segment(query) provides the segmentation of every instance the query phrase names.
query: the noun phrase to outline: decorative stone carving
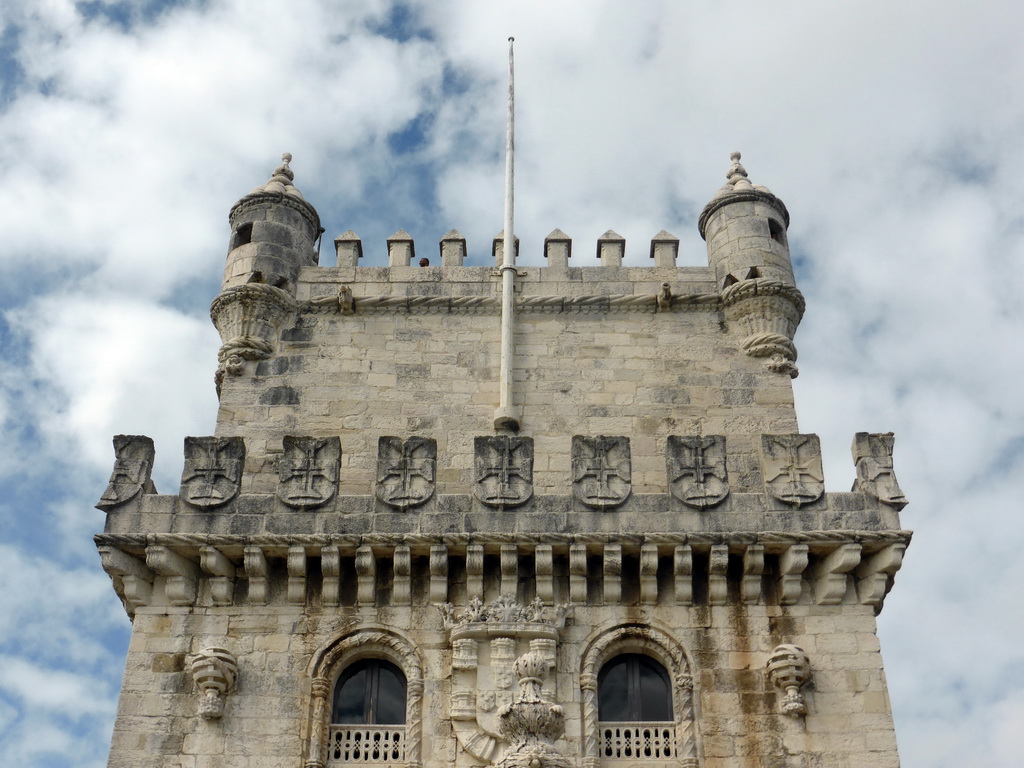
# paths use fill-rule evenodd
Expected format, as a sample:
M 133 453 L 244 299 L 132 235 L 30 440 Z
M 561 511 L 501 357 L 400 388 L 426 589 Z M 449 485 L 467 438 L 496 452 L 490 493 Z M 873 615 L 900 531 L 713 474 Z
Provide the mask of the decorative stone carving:
M 853 489 L 879 501 L 900 510 L 908 503 L 898 483 L 894 473 L 892 456 L 894 440 L 894 433 L 872 433 L 860 432 L 855 435 L 852 447 L 852 452 L 857 474 Z
M 258 282 L 251 282 L 245 285 L 226 289 L 214 299 L 210 311 L 212 321 L 220 333 L 222 345 L 218 353 L 219 364 L 215 377 L 218 395 L 225 376 L 243 374 L 246 360 L 261 360 L 270 357 L 275 352 L 275 341 L 279 338 L 284 322 L 295 310 L 295 299 L 281 288 Z
M 214 508 L 230 502 L 239 492 L 245 456 L 245 446 L 242 437 L 185 437 L 185 459 L 180 492 L 181 498 L 188 503 L 202 509 Z
M 508 597 L 500 597 L 491 603 L 485 604 L 478 598 L 472 598 L 466 607 L 460 608 L 448 603 L 437 606 L 441 613 L 445 628 L 454 631 L 464 625 L 514 625 L 517 629 L 517 635 L 530 628 L 525 625 L 543 625 L 549 628 L 560 629 L 563 625 L 569 608 L 565 604 L 547 608 L 539 598 L 525 606 Z
M 204 719 L 220 719 L 223 715 L 226 695 L 234 688 L 237 676 L 237 660 L 231 652 L 223 648 L 209 647 L 198 652 L 191 660 L 191 672 L 196 685 L 200 692 L 199 713 Z
M 479 501 L 489 506 L 502 508 L 519 506 L 529 500 L 534 492 L 532 482 L 534 450 L 532 438 L 505 436 L 474 437 L 474 458 L 476 474 L 475 495 Z
M 106 511 L 132 500 L 141 493 L 157 493 L 151 478 L 155 455 L 154 441 L 147 436 L 125 435 L 118 435 L 113 438 L 115 457 L 115 463 L 106 489 L 95 506 L 99 509 Z
M 541 654 L 530 652 L 518 658 L 514 665 L 514 671 L 519 680 L 521 691 L 515 702 L 501 708 L 499 712 L 499 731 L 512 745 L 497 763 L 498 768 L 568 768 L 575 763 L 559 753 L 553 744 L 563 735 L 565 728 L 565 716 L 562 707 L 544 700 L 541 694 L 543 680 L 549 671 L 547 661 Z
M 404 441 L 397 437 L 384 436 L 379 438 L 376 494 L 377 498 L 390 506 L 403 510 L 425 503 L 432 497 L 435 490 L 436 442 L 433 438 L 411 437 Z
M 278 498 L 286 505 L 301 509 L 315 508 L 329 502 L 336 494 L 341 454 L 340 437 L 325 438 L 285 436 L 283 440 L 283 454 L 279 462 L 279 482 L 277 490 Z
M 620 505 L 627 499 L 631 491 L 631 463 L 629 439 L 625 437 L 614 437 L 606 436 L 586 437 L 577 435 L 572 437 L 573 493 L 580 502 L 590 507 L 604 510 Z
M 762 435 L 762 468 L 768 493 L 773 497 L 796 508 L 817 501 L 824 492 L 824 485 L 820 446 L 818 435 L 784 434 L 784 435 Z
M 730 492 L 727 474 L 725 437 L 718 435 L 681 437 L 670 435 L 667 441 L 667 461 L 669 488 L 672 496 L 688 506 L 700 509 L 705 509 L 716 505 L 724 500 Z
M 568 606 L 545 607 L 539 598 L 526 606 L 505 595 L 486 605 L 477 597 L 471 598 L 466 606 L 438 605 L 452 648 L 452 717 L 456 736 L 462 748 L 482 761 L 490 763 L 496 760 L 501 742 L 500 713 L 514 702 L 512 691 L 516 674 L 513 662 L 525 643 L 547 669 L 554 665 L 558 635 L 564 625 Z
M 806 714 L 806 705 L 800 690 L 810 677 L 810 664 L 807 654 L 800 647 L 789 644 L 778 645 L 772 652 L 765 667 L 770 683 L 784 694 L 782 709 L 784 714 L 795 717 Z
M 805 309 L 805 299 L 796 287 L 773 279 L 757 277 L 740 281 L 726 287 L 721 294 L 726 320 L 744 337 L 741 346 L 746 355 L 757 358 L 767 358 L 766 367 L 770 370 L 795 378 L 799 373 L 795 363 L 797 352 L 792 340 Z

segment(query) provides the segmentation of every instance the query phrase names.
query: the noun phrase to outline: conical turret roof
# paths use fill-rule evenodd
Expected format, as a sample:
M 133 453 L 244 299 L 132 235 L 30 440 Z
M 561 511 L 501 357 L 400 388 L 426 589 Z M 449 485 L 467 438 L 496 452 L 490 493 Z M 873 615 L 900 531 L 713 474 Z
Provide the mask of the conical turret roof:
M 699 219 L 699 229 L 703 238 L 707 219 L 712 213 L 720 208 L 733 202 L 738 202 L 750 200 L 762 200 L 773 205 L 783 217 L 788 228 L 790 219 L 788 211 L 782 201 L 778 198 L 766 187 L 762 185 L 755 185 L 750 182 L 747 171 L 741 163 L 741 154 L 738 150 L 729 154 L 732 162 L 726 174 L 727 183 L 719 189 L 704 208 Z
M 287 152 L 282 155 L 282 161 L 273 172 L 271 177 L 267 183 L 252 190 L 249 194 L 254 194 L 262 192 L 273 192 L 287 194 L 300 199 L 304 199 L 301 193 L 293 184 L 294 174 L 289 164 L 293 156 Z

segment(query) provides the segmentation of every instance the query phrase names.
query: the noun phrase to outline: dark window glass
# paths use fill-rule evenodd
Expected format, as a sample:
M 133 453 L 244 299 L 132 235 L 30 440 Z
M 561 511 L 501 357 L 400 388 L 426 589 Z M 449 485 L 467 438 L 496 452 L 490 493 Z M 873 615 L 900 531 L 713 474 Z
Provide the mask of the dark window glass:
M 335 687 L 331 723 L 336 724 L 376 724 L 397 725 L 404 724 L 406 719 L 406 680 L 404 674 L 392 663 L 376 659 L 367 659 L 355 663 L 344 670 Z
M 641 654 L 624 654 L 609 661 L 601 670 L 598 681 L 599 701 L 599 720 L 606 722 L 666 722 L 672 720 L 671 686 L 666 670 L 654 660 Z

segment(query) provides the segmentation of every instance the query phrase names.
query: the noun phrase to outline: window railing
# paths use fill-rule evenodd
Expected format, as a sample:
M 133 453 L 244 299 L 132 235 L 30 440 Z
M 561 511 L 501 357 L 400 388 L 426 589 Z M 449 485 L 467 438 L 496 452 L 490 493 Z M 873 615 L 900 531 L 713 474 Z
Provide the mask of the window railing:
M 331 725 L 329 730 L 328 753 L 328 766 L 340 766 L 354 764 L 389 763 L 404 760 L 406 727 L 402 725 Z
M 676 756 L 675 722 L 606 722 L 598 724 L 601 737 L 601 752 L 603 760 L 669 759 Z

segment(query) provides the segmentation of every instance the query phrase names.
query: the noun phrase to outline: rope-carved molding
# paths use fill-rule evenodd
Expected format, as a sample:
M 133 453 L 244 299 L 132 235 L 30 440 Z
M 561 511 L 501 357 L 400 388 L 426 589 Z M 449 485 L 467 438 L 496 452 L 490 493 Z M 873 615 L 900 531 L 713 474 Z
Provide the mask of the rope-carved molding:
M 585 313 L 605 314 L 610 313 L 715 310 L 720 309 L 721 299 L 717 294 L 697 294 L 673 295 L 667 282 L 658 294 L 614 294 L 582 296 L 524 296 L 516 300 L 516 311 L 523 313 L 548 314 Z M 405 314 L 497 314 L 500 310 L 500 299 L 490 296 L 388 296 L 354 297 L 348 285 L 342 285 L 336 294 L 315 298 L 300 306 L 300 312 L 335 312 L 343 315 L 400 313 Z
M 534 545 L 604 545 L 612 543 L 637 547 L 647 544 L 670 546 L 687 544 L 704 549 L 717 544 L 725 544 L 738 551 L 752 544 L 763 544 L 766 552 L 776 554 L 795 544 L 804 544 L 827 549 L 851 543 L 862 544 L 866 551 L 878 551 L 891 544 L 909 544 L 913 533 L 907 530 L 871 531 L 835 530 L 794 532 L 782 531 L 703 533 L 654 533 L 640 534 L 606 533 L 579 534 L 565 533 L 486 533 L 430 535 L 373 533 L 357 534 L 264 534 L 249 535 L 192 533 L 138 534 L 96 534 L 93 539 L 98 547 L 114 547 L 126 551 L 141 551 L 150 545 L 197 551 L 204 546 L 223 548 L 261 547 L 266 550 L 278 550 L 286 554 L 289 547 L 300 546 L 308 549 L 337 546 L 355 549 L 363 546 L 387 548 L 406 546 L 425 549 L 437 543 L 459 551 L 470 544 L 493 545 L 507 544 Z

